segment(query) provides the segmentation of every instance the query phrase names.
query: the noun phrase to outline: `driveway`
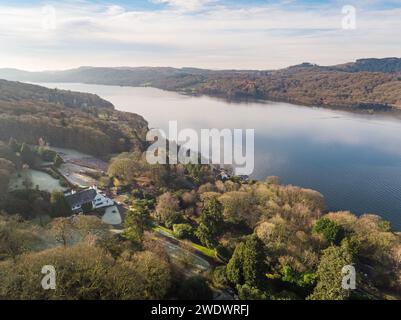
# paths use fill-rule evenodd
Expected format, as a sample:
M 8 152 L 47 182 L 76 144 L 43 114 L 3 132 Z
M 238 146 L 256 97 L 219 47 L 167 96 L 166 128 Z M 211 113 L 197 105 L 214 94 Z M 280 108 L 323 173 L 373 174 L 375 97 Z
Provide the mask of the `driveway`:
M 122 224 L 122 220 L 121 215 L 117 206 L 113 206 L 105 209 L 105 213 L 102 218 L 102 220 L 105 224 L 112 225 L 120 225 Z

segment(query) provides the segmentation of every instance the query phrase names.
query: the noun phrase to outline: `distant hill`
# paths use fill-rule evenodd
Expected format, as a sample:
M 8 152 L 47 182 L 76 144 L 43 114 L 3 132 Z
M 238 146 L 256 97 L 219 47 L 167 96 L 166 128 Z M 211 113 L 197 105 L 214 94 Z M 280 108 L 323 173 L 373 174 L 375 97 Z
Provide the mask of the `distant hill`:
M 10 138 L 14 138 L 21 142 L 36 144 L 41 137 L 54 146 L 74 149 L 97 156 L 106 156 L 115 153 L 142 149 L 148 124 L 141 116 L 133 114 L 116 111 L 111 103 L 104 100 L 95 95 L 83 93 L 52 89 L 48 89 L 43 87 L 24 83 L 0 80 L 0 140 L 7 142 Z
M 240 74 L 261 74 L 257 71 L 238 71 L 234 70 L 220 71 L 192 68 L 181 68 L 181 69 L 166 67 L 139 67 L 135 68 L 127 67 L 112 68 L 102 67 L 80 67 L 80 68 L 63 71 L 29 72 L 15 69 L 0 69 L 0 78 L 15 81 L 44 82 L 76 82 L 92 84 L 130 86 L 150 86 L 168 90 L 178 90 L 207 80 L 215 76 L 234 76 Z
M 159 86 L 165 86 L 164 82 L 169 79 L 173 78 L 177 84 L 183 79 L 192 78 L 198 81 L 205 79 L 210 72 L 207 70 L 203 70 L 190 68 L 186 69 L 162 68 L 149 68 L 145 67 L 141 68 L 104 68 L 82 67 L 81 68 L 63 71 L 45 72 L 29 72 L 13 69 L 0 69 L 0 77 L 8 80 L 17 81 L 46 82 L 76 82 L 109 85 L 138 86 L 145 86 L 149 84 L 156 84 Z M 180 83 L 181 87 L 186 83 Z
M 203 94 L 217 96 L 228 99 L 257 99 L 282 101 L 314 106 L 335 107 L 360 110 L 380 110 L 401 109 L 401 58 L 387 58 L 385 59 L 362 59 L 352 63 L 333 66 L 320 66 L 309 63 L 305 63 L 276 71 L 230 70 L 217 71 L 192 68 L 145 67 L 135 68 L 126 67 L 110 68 L 83 67 L 65 71 L 43 72 L 29 72 L 12 69 L 0 69 L 0 78 L 23 81 L 42 82 L 78 82 L 92 84 L 129 86 L 149 86 L 161 89 L 181 92 L 189 94 Z
M 314 64 L 308 63 L 304 63 L 281 70 L 280 71 L 286 70 L 294 72 L 294 71 L 307 68 L 310 70 L 314 69 L 316 71 L 330 71 L 357 72 L 373 72 L 386 73 L 393 74 L 401 72 L 401 58 L 384 58 L 382 59 L 370 58 L 368 59 L 360 59 L 353 62 L 338 65 L 330 66 L 321 66 Z
M 337 69 L 349 72 L 372 72 L 393 73 L 397 73 L 401 72 L 401 58 L 386 58 L 382 59 L 362 59 L 355 61 L 357 62 L 350 63 L 343 65 L 337 66 Z

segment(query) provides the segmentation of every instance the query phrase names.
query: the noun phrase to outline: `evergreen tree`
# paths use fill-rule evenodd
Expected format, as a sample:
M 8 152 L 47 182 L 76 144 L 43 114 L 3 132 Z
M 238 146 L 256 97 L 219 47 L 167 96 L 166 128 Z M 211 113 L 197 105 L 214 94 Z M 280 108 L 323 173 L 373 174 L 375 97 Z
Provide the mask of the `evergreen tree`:
M 237 245 L 237 246 L 232 257 L 227 265 L 226 273 L 227 277 L 227 279 L 233 284 L 243 284 L 244 282 L 243 267 L 243 259 L 244 243 L 241 243 Z
M 350 296 L 350 291 L 342 289 L 342 283 L 343 277 L 342 270 L 344 266 L 352 265 L 353 259 L 352 255 L 345 247 L 339 247 L 333 246 L 323 251 L 323 255 L 319 264 L 317 274 L 318 278 L 318 282 L 313 294 L 308 298 L 312 300 L 347 300 Z
M 218 237 L 221 233 L 224 225 L 224 221 L 222 211 L 222 206 L 220 202 L 216 198 L 212 198 L 204 203 L 204 207 L 203 207 L 199 225 L 197 230 L 196 235 L 202 244 L 210 248 L 216 246 L 218 242 Z
M 125 229 L 124 232 L 124 236 L 128 239 L 137 244 L 141 244 L 143 239 L 144 231 L 151 228 L 152 222 L 150 216 L 150 211 L 145 200 L 137 200 L 134 204 L 131 210 L 127 212 L 124 224 Z
M 72 213 L 71 208 L 68 203 L 65 197 L 63 192 L 54 192 L 51 194 L 51 198 L 50 200 L 52 208 L 52 215 L 55 217 L 67 217 L 71 215 Z
M 261 287 L 263 278 L 266 273 L 265 257 L 265 249 L 263 244 L 259 238 L 255 235 L 248 238 L 244 243 L 240 243 L 236 248 L 232 257 L 227 266 L 227 277 L 230 282 L 235 285 L 240 285 L 247 284 L 252 287 Z
M 245 283 L 255 287 L 259 286 L 266 273 L 265 266 L 265 250 L 263 242 L 256 236 L 252 236 L 245 242 L 243 261 L 243 271 Z
M 20 153 L 22 162 L 25 164 L 29 164 L 27 165 L 32 166 L 35 164 L 35 155 L 31 148 L 25 143 L 23 143 L 21 147 Z

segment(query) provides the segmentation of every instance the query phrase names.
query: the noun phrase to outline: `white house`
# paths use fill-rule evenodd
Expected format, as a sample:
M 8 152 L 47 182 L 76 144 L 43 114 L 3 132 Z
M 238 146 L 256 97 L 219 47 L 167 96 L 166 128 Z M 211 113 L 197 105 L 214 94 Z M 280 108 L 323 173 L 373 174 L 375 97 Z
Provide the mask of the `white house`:
M 66 195 L 66 199 L 74 213 L 82 213 L 82 206 L 86 204 L 91 204 L 93 209 L 97 209 L 109 207 L 115 205 L 114 201 L 98 191 L 96 187 L 91 187 L 91 188 L 77 192 L 72 191 L 70 195 Z

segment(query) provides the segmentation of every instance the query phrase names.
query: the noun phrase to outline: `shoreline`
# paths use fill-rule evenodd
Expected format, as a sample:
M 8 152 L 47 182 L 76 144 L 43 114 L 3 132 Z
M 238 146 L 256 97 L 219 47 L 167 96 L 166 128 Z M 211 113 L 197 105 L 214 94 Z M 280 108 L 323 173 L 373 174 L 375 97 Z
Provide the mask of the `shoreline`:
M 223 94 L 202 92 L 193 92 L 183 89 L 170 89 L 147 85 L 141 85 L 135 86 L 131 85 L 109 84 L 91 82 L 61 81 L 32 82 L 24 79 L 22 82 L 39 85 L 48 84 L 72 84 L 95 85 L 111 87 L 134 88 L 149 88 L 176 93 L 182 95 L 196 97 L 208 97 L 235 104 L 244 104 L 255 103 L 263 105 L 263 104 L 276 103 L 286 103 L 297 106 L 338 111 L 343 111 L 355 114 L 372 115 L 390 115 L 395 117 L 395 119 L 398 115 L 401 121 L 401 108 L 393 105 L 389 105 L 378 103 L 371 103 L 359 102 L 354 104 L 348 105 L 309 104 L 299 100 L 290 98 L 284 99 L 245 97 L 229 97 Z M 130 112 L 118 110 L 114 105 L 114 110 L 123 112 L 132 113 Z M 370 109 L 369 106 L 373 106 Z

